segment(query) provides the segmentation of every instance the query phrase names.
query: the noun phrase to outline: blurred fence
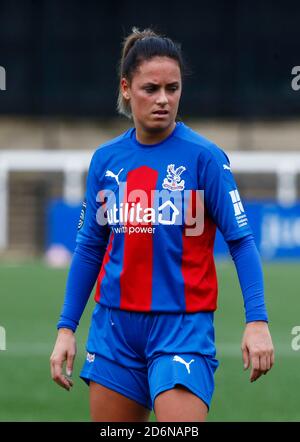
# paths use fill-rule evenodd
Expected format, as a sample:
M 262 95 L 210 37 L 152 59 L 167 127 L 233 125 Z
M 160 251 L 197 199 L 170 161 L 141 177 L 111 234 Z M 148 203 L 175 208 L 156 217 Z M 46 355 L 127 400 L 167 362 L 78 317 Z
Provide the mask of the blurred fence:
M 93 151 L 46 151 L 28 151 L 1 150 L 0 158 L 0 251 L 4 252 L 10 248 L 27 250 L 31 249 L 41 253 L 46 249 L 47 225 L 47 209 L 51 200 L 60 199 L 77 210 L 84 194 L 85 186 L 85 178 Z M 274 176 L 274 197 L 268 199 L 279 204 L 283 211 L 291 209 L 298 199 L 298 180 L 300 173 L 300 153 L 294 152 L 261 152 L 253 151 L 249 152 L 228 152 L 231 163 L 232 169 L 239 181 L 243 184 L 243 177 L 251 177 L 252 182 L 256 182 L 258 176 L 263 177 Z M 256 194 L 246 194 L 247 198 L 261 199 L 267 196 L 258 187 Z M 9 178 L 16 174 L 22 177 L 23 181 L 17 187 L 15 182 Z M 57 190 L 53 193 L 53 183 Z M 242 188 L 241 193 L 245 196 Z M 292 217 L 298 216 L 293 213 Z
M 206 117 L 260 118 L 264 116 L 281 117 L 300 115 L 299 93 L 292 88 L 292 68 L 299 65 L 299 25 L 300 1 L 285 2 L 266 0 L 241 1 L 237 0 L 201 1 L 191 0 L 185 4 L 180 0 L 173 0 L 172 4 L 155 0 L 142 3 L 136 0 L 82 1 L 41 0 L 37 1 L 0 1 L 0 64 L 7 69 L 7 91 L 1 95 L 0 114 L 39 115 L 71 115 L 97 117 L 115 116 L 116 96 L 118 82 L 116 66 L 119 60 L 121 41 L 134 25 L 142 28 L 152 26 L 182 44 L 184 55 L 192 72 L 185 85 L 182 107 L 183 114 Z

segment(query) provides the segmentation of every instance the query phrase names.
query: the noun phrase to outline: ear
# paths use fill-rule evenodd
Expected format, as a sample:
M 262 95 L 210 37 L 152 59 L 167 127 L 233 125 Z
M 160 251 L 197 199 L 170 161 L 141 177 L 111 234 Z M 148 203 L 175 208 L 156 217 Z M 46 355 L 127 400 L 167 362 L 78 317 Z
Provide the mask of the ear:
M 121 80 L 121 91 L 124 98 L 124 99 L 129 100 L 130 100 L 130 88 L 128 80 L 124 77 Z

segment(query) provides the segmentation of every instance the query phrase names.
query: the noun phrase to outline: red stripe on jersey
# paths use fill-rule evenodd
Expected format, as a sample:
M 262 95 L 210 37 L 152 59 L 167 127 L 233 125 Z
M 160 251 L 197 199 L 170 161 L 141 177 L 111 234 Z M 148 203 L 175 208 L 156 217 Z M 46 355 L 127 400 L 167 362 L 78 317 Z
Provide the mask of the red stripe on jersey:
M 120 288 L 121 292 L 120 307 L 121 309 L 137 311 L 151 311 L 152 293 L 153 251 L 153 234 L 147 231 L 152 225 L 151 221 L 134 221 L 135 216 L 133 220 L 130 219 L 123 225 L 127 227 L 124 237 L 124 251 L 123 266 L 120 278 Z M 153 204 L 154 194 L 150 192 L 155 190 L 159 172 L 146 166 L 142 166 L 129 172 L 127 176 L 127 180 L 124 197 L 124 205 L 128 202 L 129 211 L 135 209 L 135 205 L 140 201 L 141 209 L 152 208 Z M 131 228 L 140 228 L 139 233 L 130 233 Z M 139 190 L 143 191 L 142 194 L 134 193 Z
M 185 228 L 183 231 L 183 244 L 182 267 L 182 271 L 184 282 L 184 289 L 186 309 L 187 312 L 206 311 L 212 311 L 216 310 L 217 304 L 217 293 L 218 289 L 216 272 L 213 254 L 216 227 L 204 208 L 203 201 L 199 193 L 192 189 L 187 212 L 187 221 L 191 217 L 196 208 L 197 204 L 197 210 L 204 210 L 204 228 L 202 234 L 195 236 L 187 236 L 186 233 L 188 222 L 185 222 Z
M 97 279 L 97 283 L 94 298 L 97 303 L 98 301 L 99 303 L 101 294 L 100 291 L 101 284 L 106 272 L 105 268 L 110 259 L 110 252 L 111 252 L 114 235 L 113 231 L 110 236 L 109 244 L 108 244 L 105 255 L 104 256 L 101 268 Z

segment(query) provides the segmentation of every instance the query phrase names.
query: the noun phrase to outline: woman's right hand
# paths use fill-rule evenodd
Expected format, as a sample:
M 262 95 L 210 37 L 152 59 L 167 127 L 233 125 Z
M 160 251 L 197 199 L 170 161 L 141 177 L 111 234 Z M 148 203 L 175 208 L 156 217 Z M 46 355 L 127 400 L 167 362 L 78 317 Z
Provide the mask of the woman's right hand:
M 69 391 L 73 385 L 73 382 L 70 378 L 72 375 L 74 359 L 76 354 L 76 341 L 75 336 L 72 330 L 65 328 L 60 328 L 58 332 L 57 338 L 50 360 L 51 375 L 53 380 L 59 385 Z M 66 360 L 66 375 L 63 374 L 63 365 Z

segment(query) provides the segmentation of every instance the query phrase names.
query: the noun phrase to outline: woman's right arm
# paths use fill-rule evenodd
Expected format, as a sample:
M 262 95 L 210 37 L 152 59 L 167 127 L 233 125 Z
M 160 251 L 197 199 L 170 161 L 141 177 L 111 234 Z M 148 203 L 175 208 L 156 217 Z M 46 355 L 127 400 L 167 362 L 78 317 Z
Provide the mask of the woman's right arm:
M 63 365 L 66 360 L 66 372 L 69 377 L 72 375 L 74 359 L 76 354 L 76 347 L 75 332 L 98 275 L 102 261 L 101 257 L 93 255 L 93 250 L 89 247 L 78 244 L 75 250 L 69 272 L 66 288 L 65 298 L 59 322 L 57 323 L 58 333 L 54 349 L 50 359 L 51 373 L 52 379 L 61 386 L 69 390 L 72 385 L 72 381 L 63 375 Z
M 87 179 L 86 199 L 83 204 L 76 240 L 76 246 L 70 267 L 66 287 L 64 302 L 59 321 L 57 325 L 58 333 L 54 349 L 50 358 L 50 363 L 52 379 L 65 389 L 69 390 L 72 385 L 72 381 L 63 374 L 63 365 L 67 360 L 66 369 L 67 376 L 71 376 L 73 368 L 74 359 L 76 354 L 76 340 L 74 334 L 95 283 L 100 270 L 108 242 L 110 231 L 107 225 L 99 225 L 96 218 L 97 212 L 101 204 L 97 200 L 97 195 L 101 187 L 96 169 L 99 162 L 96 161 L 96 157 L 99 152 L 97 150 L 92 159 Z

